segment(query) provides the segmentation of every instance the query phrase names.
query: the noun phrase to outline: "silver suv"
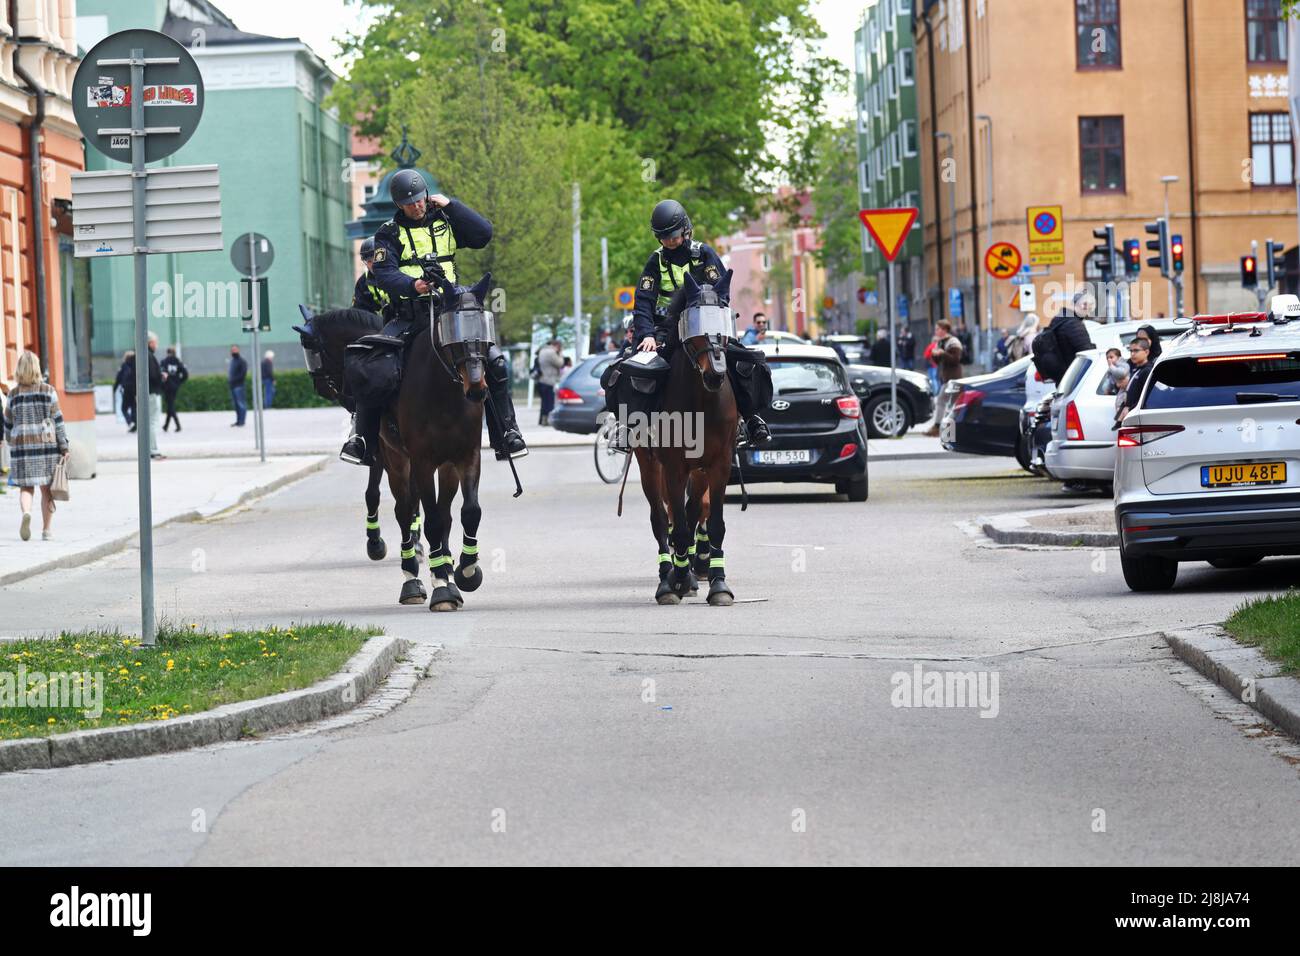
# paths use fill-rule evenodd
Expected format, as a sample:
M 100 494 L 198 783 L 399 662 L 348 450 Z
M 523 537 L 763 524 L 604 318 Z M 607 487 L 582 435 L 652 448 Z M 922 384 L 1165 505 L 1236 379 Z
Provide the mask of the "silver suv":
M 1192 328 L 1167 345 L 1153 367 L 1138 404 L 1118 430 L 1114 477 L 1116 521 L 1121 540 L 1121 562 L 1126 583 L 1134 591 L 1168 590 L 1174 585 L 1179 561 L 1206 561 L 1218 568 L 1245 568 L 1270 555 L 1300 554 L 1300 299 L 1294 296 L 1275 295 L 1271 312 L 1196 317 Z

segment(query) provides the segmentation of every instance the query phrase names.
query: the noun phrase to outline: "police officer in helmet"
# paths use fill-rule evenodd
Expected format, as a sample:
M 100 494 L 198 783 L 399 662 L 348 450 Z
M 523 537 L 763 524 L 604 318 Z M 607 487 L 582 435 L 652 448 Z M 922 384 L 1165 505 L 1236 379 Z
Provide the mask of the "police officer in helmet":
M 405 169 L 395 172 L 389 182 L 390 195 L 399 211 L 375 233 L 372 274 L 375 285 L 390 298 L 384 335 L 405 336 L 428 324 L 431 306 L 437 312 L 439 290 L 423 279 L 426 257 L 433 256 L 450 283 L 456 284 L 455 252 L 459 248 L 484 248 L 492 237 L 492 224 L 466 204 L 441 194 L 429 196 L 423 176 L 417 170 Z M 505 355 L 496 345 L 490 350 L 486 376 L 490 397 L 487 410 L 489 438 L 499 460 L 527 455 L 527 448 L 516 423 Z M 340 455 L 343 460 L 359 464 L 367 462 L 377 443 L 381 409 L 357 403 L 357 435 L 349 439 Z
M 714 248 L 692 239 L 692 224 L 682 204 L 667 198 L 656 205 L 651 215 L 651 229 L 661 245 L 648 259 L 635 291 L 633 321 L 634 337 L 637 351 L 652 351 L 658 347 L 655 331 L 656 325 L 666 321 L 668 303 L 689 271 L 698 283 L 716 285 L 726 270 Z M 769 428 L 758 412 L 750 385 L 739 380 L 736 361 L 728 361 L 727 366 L 739 412 L 745 425 L 750 445 L 766 444 L 771 438 Z M 753 363 L 754 374 L 766 376 L 770 375 L 760 355 Z M 736 349 L 744 349 L 739 343 L 733 343 L 729 349 L 734 355 Z
M 386 310 L 391 301 L 390 296 L 376 284 L 373 273 L 375 242 L 373 237 L 367 237 L 361 244 L 359 255 L 366 269 L 355 283 L 352 307 L 388 317 Z

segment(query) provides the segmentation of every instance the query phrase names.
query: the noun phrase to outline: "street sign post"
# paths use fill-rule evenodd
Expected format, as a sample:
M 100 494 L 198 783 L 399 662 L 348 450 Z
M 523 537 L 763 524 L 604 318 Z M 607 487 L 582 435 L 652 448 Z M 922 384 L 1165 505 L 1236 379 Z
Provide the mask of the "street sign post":
M 898 302 L 895 260 L 919 213 L 916 207 L 896 207 L 890 208 L 860 210 L 859 215 L 861 221 L 873 238 L 881 253 L 890 262 L 887 271 L 889 283 L 886 300 L 889 308 L 889 325 L 891 384 L 891 414 L 894 424 L 893 432 L 897 432 L 901 418 L 897 397 L 896 316 Z
M 248 278 L 252 287 L 257 287 L 266 281 L 264 275 L 274 260 L 274 249 L 270 240 L 260 233 L 248 232 L 236 239 L 231 246 L 231 260 L 236 270 Z M 258 294 L 250 296 L 250 308 L 252 323 L 252 362 L 254 373 L 254 396 L 255 436 L 261 462 L 266 462 L 266 452 L 263 413 L 260 338 L 261 289 Z
M 217 165 L 153 168 L 146 171 L 146 201 L 145 220 L 146 238 L 149 254 L 210 251 L 223 248 L 219 172 Z M 77 259 L 133 255 L 134 213 L 134 179 L 130 170 L 72 173 L 74 254 Z
M 1044 265 L 1061 265 L 1065 262 L 1062 206 L 1058 205 L 1031 206 L 1027 208 L 1026 217 L 1028 236 L 1028 261 L 1031 266 Z
M 85 141 L 111 159 L 130 162 L 132 226 L 130 236 L 134 267 L 136 395 L 149 396 L 147 257 L 153 250 L 149 242 L 146 164 L 174 154 L 193 134 L 201 118 L 205 97 L 202 77 L 191 55 L 180 43 L 161 33 L 149 30 L 125 30 L 104 38 L 87 53 L 74 75 L 72 94 L 74 116 Z M 154 613 L 151 484 L 151 428 L 149 403 L 145 401 L 137 404 L 137 436 L 142 638 L 143 646 L 156 645 L 156 624 Z

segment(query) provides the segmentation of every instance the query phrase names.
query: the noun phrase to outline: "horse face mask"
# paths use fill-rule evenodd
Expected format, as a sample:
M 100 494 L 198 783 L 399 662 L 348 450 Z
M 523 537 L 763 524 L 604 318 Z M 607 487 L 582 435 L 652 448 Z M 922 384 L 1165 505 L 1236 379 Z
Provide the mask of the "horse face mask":
M 717 286 L 697 284 L 690 272 L 686 274 L 684 283 L 688 304 L 678 316 L 678 336 L 689 358 L 705 373 L 698 360 L 706 351 L 710 374 L 716 378 L 726 372 L 725 349 L 727 340 L 735 337 L 735 320 L 729 305 L 729 287 L 732 271 L 728 269 Z
M 454 366 L 463 370 L 470 387 L 479 389 L 484 383 L 484 367 L 496 337 L 494 314 L 483 307 L 491 276 L 488 272 L 473 288 L 456 290 L 449 285 L 444 286 L 443 302 L 449 305 L 433 319 L 434 342 L 446 349 Z

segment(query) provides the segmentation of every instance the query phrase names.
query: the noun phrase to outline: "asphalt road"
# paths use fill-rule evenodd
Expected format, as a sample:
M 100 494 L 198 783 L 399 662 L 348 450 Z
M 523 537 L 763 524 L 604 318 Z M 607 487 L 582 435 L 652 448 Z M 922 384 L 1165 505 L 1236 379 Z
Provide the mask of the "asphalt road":
M 212 626 L 345 618 L 447 648 L 409 701 L 383 718 L 316 735 L 242 743 L 140 760 L 0 776 L 0 801 L 11 838 L 0 845 L 0 864 L 540 863 L 1289 864 L 1300 856 L 1300 770 L 1295 749 L 1171 657 L 1157 631 L 1221 619 L 1245 597 L 1293 584 L 1300 561 L 1271 561 L 1242 573 L 1187 567 L 1171 595 L 1128 593 L 1114 552 L 990 548 L 957 526 L 974 515 L 1064 503 L 1055 486 L 1019 475 L 1010 460 L 962 459 L 874 465 L 870 501 L 853 505 L 806 486 L 756 489 L 746 514 L 729 501 L 726 553 L 735 607 L 655 606 L 655 552 L 639 492 L 629 487 L 626 515 L 615 518 L 615 492 L 595 479 L 588 449 L 547 449 L 523 461 L 525 496 L 512 501 L 507 469 L 487 463 L 480 539 L 487 583 L 454 615 L 397 605 L 396 524 L 385 510 L 390 560 L 377 566 L 364 559 L 362 471 L 339 464 L 221 519 L 163 529 L 155 538 L 159 612 Z M 0 590 L 7 630 L 38 633 L 55 629 L 136 625 L 136 555 L 131 551 L 71 572 L 50 573 Z M 971 672 L 997 682 L 996 717 L 976 707 L 899 707 L 895 685 L 917 665 L 929 671 Z

